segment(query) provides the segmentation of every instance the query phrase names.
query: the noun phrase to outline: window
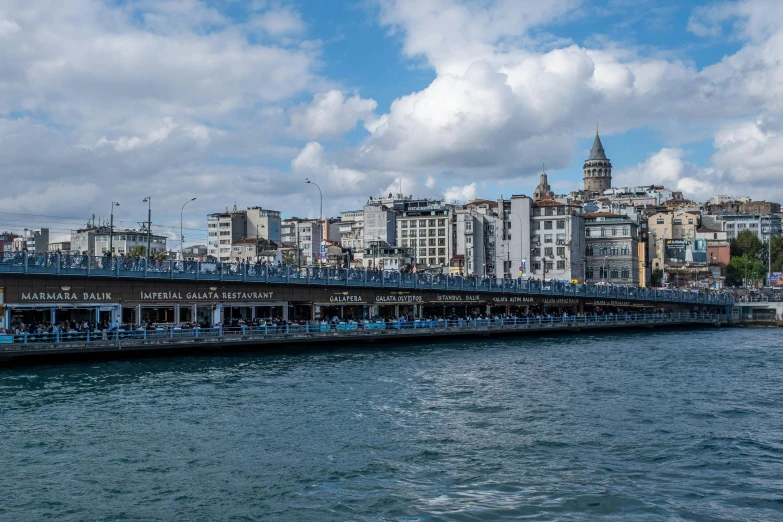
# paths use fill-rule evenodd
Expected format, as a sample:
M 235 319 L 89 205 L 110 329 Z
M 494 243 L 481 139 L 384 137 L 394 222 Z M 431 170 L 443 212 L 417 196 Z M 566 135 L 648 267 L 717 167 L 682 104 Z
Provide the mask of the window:
M 408 228 L 408 222 L 406 221 L 401 221 L 401 228 Z
M 411 220 L 410 223 L 410 228 L 417 228 L 417 222 L 415 220 Z
M 438 241 L 438 246 L 445 246 L 445 239 L 441 238 L 439 238 Z
M 539 248 L 535 248 L 531 250 L 531 255 L 535 257 L 540 256 L 541 252 L 541 249 Z
M 445 248 L 439 248 L 438 251 L 438 255 L 445 255 Z
M 691 225 L 693 224 L 693 219 L 691 218 L 688 219 L 688 224 L 692 224 Z
M 438 232 L 438 236 L 445 237 L 445 229 L 439 229 Z M 430 230 L 430 235 L 434 235 L 434 230 Z
M 550 216 L 554 215 L 554 209 L 550 207 L 547 207 L 545 210 L 545 214 L 546 216 Z
M 599 256 L 607 256 L 608 249 L 604 246 L 601 246 L 599 249 Z
M 547 243 L 552 243 L 553 241 L 553 235 L 551 234 L 545 234 L 544 238 L 544 242 Z
M 615 256 L 619 255 L 619 249 L 617 245 L 613 245 L 610 249 L 610 255 Z
M 559 220 L 556 222 L 557 224 L 556 228 L 559 229 L 565 229 L 565 221 L 563 220 Z
M 434 237 L 436 233 L 436 231 L 435 229 L 431 229 L 428 231 L 429 235 L 429 236 Z M 440 235 L 445 235 L 445 230 L 444 233 Z
M 630 270 L 627 268 L 623 268 L 622 271 L 621 277 L 624 279 L 629 279 L 630 277 Z
M 469 236 L 467 237 L 466 238 L 466 244 L 468 245 L 472 244 L 472 238 L 473 237 Z M 433 241 L 434 243 L 434 240 Z
M 535 270 L 537 271 L 541 269 L 541 262 L 539 261 L 535 261 L 531 264 L 533 265 L 533 270 Z
M 552 261 L 545 261 L 545 269 L 548 271 L 552 271 L 554 266 Z
M 591 235 L 591 229 L 586 227 L 585 232 L 586 237 L 590 237 Z
M 429 239 L 429 246 L 436 246 L 436 241 L 433 237 L 432 239 Z M 468 239 L 470 239 L 469 237 Z
M 565 261 L 563 260 L 558 260 L 557 263 L 557 270 L 559 270 L 560 271 L 565 270 Z
M 656 222 L 658 223 L 656 224 L 664 224 L 664 219 L 659 217 Z
M 549 257 L 553 256 L 553 248 L 551 247 L 545 247 L 544 252 L 545 252 L 545 256 L 549 256 Z
M 429 248 L 429 255 L 431 256 L 435 256 L 436 254 L 436 250 L 435 248 L 431 248 L 430 250 Z
M 593 267 L 586 267 L 585 272 L 585 278 L 588 279 L 592 279 L 593 277 Z
M 603 226 L 601 229 L 601 233 L 599 234 L 603 237 L 606 236 L 606 230 Z
M 560 257 L 565 257 L 565 247 L 557 247 L 557 255 Z
M 226 236 L 231 235 L 231 232 L 229 231 L 220 231 L 220 236 Z
M 230 240 L 220 240 L 220 244 L 223 245 L 229 245 L 231 243 Z
M 407 238 L 408 236 L 408 231 L 406 230 L 402 230 L 401 233 L 401 237 L 403 238 Z
M 418 224 L 420 228 L 425 228 L 427 224 L 427 220 L 419 220 Z
M 629 227 L 625 226 L 624 228 L 623 226 L 623 232 L 622 232 L 625 236 L 629 235 Z
M 438 226 L 441 227 L 445 226 L 446 224 L 446 220 L 444 219 L 439 219 L 438 222 Z
M 617 268 L 611 268 L 610 271 L 610 278 L 617 279 L 619 276 L 619 272 Z
M 409 244 L 408 240 L 402 240 L 402 247 L 408 247 L 409 245 Z
M 544 229 L 547 230 L 552 230 L 553 228 L 553 222 L 551 221 L 545 221 L 544 224 Z
M 249 246 L 245 248 L 247 252 L 251 252 L 253 251 L 253 247 Z
M 410 233 L 410 237 L 414 238 L 417 237 L 417 231 L 415 230 L 410 230 L 409 233 Z
M 617 236 L 618 234 L 618 229 L 616 227 L 612 227 L 612 236 Z
M 533 224 L 532 229 L 535 230 L 539 230 L 541 229 L 540 224 L 541 226 L 541 222 L 539 221 L 533 221 Z
M 593 256 L 593 245 L 587 245 L 586 250 L 586 256 Z

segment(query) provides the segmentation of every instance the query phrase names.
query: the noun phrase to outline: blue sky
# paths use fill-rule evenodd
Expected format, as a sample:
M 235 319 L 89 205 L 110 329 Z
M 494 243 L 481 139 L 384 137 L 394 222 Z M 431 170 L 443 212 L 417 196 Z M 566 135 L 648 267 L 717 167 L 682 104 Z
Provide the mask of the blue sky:
M 0 5 L 0 71 L 0 163 L 7 180 L 26 180 L 0 199 L 8 211 L 31 216 L 37 207 L 74 220 L 105 219 L 105 200 L 124 198 L 117 218 L 132 225 L 144 218 L 143 196 L 153 193 L 160 230 L 178 225 L 181 200 L 199 197 L 184 219 L 199 237 L 206 213 L 235 205 L 277 208 L 287 215 L 316 215 L 319 202 L 303 181 L 308 176 L 324 187 L 325 213 L 335 215 L 403 182 L 404 192 L 456 201 L 532 192 L 543 163 L 557 192 L 566 192 L 581 186 L 581 165 L 591 145 L 596 123 L 614 167 L 615 185 L 662 183 L 700 201 L 718 192 L 782 200 L 777 181 L 783 143 L 781 95 L 783 3 L 776 0 L 697 1 L 645 0 L 553 0 L 539 3 L 504 0 L 366 0 L 335 2 L 307 0 L 44 0 L 10 0 Z M 16 226 L 24 219 L 9 220 L 1 225 Z

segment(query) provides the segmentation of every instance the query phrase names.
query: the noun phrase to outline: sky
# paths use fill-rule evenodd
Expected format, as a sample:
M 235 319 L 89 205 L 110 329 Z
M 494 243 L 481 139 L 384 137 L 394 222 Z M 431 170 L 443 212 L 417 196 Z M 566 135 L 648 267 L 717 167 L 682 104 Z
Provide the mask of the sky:
M 783 202 L 783 3 L 778 0 L 703 1 L 699 0 L 345 0 L 5 0 L 0 3 L 0 109 L 0 228 L 11 231 L 49 226 L 56 239 L 92 219 L 105 221 L 115 201 L 115 226 L 136 227 L 148 217 L 144 197 L 151 197 L 153 231 L 178 239 L 181 218 L 187 244 L 206 243 L 206 213 L 255 206 L 278 210 L 285 216 L 319 217 L 319 195 L 306 177 L 321 186 L 325 217 L 360 208 L 369 197 L 398 193 L 457 201 L 532 193 L 543 167 L 556 194 L 582 187 L 582 166 L 598 128 L 613 169 L 613 186 L 663 184 L 701 202 L 718 193 Z

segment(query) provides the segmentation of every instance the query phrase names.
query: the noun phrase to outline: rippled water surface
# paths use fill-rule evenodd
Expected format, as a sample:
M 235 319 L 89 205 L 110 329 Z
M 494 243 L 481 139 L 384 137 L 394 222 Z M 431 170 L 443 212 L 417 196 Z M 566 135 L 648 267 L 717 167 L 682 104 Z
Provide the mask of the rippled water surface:
M 242 354 L 219 357 L 173 358 L 0 369 L 0 520 L 291 520 L 704 520 L 783 520 L 783 332 L 779 329 L 731 329 L 657 333 L 492 340 L 433 345 L 377 346 L 281 356 Z

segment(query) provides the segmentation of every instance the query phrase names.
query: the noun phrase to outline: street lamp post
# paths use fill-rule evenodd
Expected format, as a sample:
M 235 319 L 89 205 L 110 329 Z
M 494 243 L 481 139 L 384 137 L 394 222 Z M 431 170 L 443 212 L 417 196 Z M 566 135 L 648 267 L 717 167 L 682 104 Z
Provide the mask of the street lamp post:
M 185 206 L 189 203 L 196 200 L 198 198 L 194 197 L 184 203 L 181 209 L 181 221 L 180 248 L 180 255 L 183 261 L 184 259 L 183 251 L 184 247 L 184 243 L 183 222 L 183 214 Z
M 150 250 L 151 244 L 151 196 L 143 198 L 143 202 L 147 202 L 148 204 L 147 238 L 147 242 L 146 255 L 149 260 L 151 254 Z
M 322 263 L 324 260 L 320 259 L 320 247 L 324 242 L 322 225 L 323 219 L 323 201 L 322 192 L 320 187 L 317 183 L 313 182 L 307 178 L 305 178 L 305 183 L 315 185 L 319 192 L 320 203 L 319 210 L 319 226 L 318 224 L 320 240 L 319 249 L 319 259 Z
M 110 257 L 113 256 L 113 216 L 114 208 L 115 206 L 119 206 L 121 205 L 117 202 L 112 202 L 111 208 L 110 225 L 110 240 L 109 251 Z

